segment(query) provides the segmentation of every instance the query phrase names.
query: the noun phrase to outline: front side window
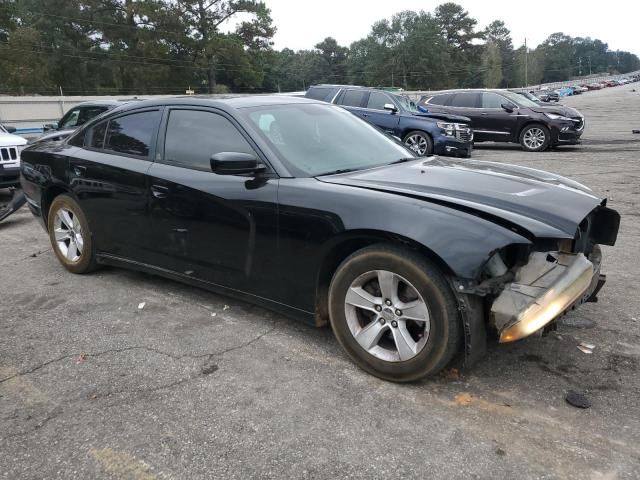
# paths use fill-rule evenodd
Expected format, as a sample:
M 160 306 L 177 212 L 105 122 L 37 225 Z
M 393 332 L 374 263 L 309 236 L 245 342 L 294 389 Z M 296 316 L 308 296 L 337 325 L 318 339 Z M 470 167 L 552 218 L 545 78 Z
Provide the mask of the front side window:
M 211 112 L 196 110 L 172 110 L 169 115 L 165 139 L 165 147 L 164 156 L 165 162 L 177 164 L 184 167 L 207 171 L 211 171 L 210 160 L 213 155 L 223 152 L 235 152 L 255 154 L 254 150 L 233 124 L 224 116 Z M 261 127 L 269 129 L 271 125 L 268 118 L 265 118 Z
M 344 92 L 344 93 L 339 103 L 344 106 L 361 107 L 364 97 L 366 93 L 365 91 L 357 90 L 348 90 Z
M 505 98 L 497 94 L 490 92 L 482 92 L 482 108 L 489 109 L 498 109 L 502 108 L 502 104 L 508 103 Z
M 101 114 L 108 109 L 105 107 L 87 107 L 81 109 L 77 121 L 77 126 L 82 125 Z
M 293 175 L 300 177 L 310 177 L 322 175 L 341 170 L 358 170 L 389 164 L 401 159 L 416 157 L 412 152 L 365 121 L 345 110 L 330 105 L 310 104 L 288 104 L 290 105 L 269 106 L 246 109 L 244 113 L 256 132 L 269 144 Z
M 380 92 L 371 92 L 368 100 L 367 109 L 384 110 L 384 105 L 392 103 L 390 99 L 384 94 Z
M 104 149 L 111 150 L 120 153 L 145 157 L 149 156 L 150 148 L 153 137 L 159 123 L 160 115 L 160 111 L 148 111 L 146 112 L 135 113 L 111 119 L 108 124 L 104 145 Z

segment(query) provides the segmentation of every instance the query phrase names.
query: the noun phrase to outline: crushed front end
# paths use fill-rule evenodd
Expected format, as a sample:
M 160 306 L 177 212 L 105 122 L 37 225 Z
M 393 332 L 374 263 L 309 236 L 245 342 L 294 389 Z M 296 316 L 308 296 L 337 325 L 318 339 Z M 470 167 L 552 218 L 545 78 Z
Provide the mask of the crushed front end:
M 620 217 L 618 213 L 606 207 L 604 202 L 580 223 L 573 240 L 542 239 L 526 252 L 521 250 L 507 260 L 505 252 L 496 252 L 484 268 L 490 278 L 484 283 L 491 287 L 487 297 L 490 301 L 490 324 L 497 330 L 501 342 L 512 342 L 526 337 L 540 330 L 569 310 L 587 301 L 597 301 L 597 295 L 607 279 L 600 271 L 602 257 L 600 245 L 615 245 L 619 227 Z

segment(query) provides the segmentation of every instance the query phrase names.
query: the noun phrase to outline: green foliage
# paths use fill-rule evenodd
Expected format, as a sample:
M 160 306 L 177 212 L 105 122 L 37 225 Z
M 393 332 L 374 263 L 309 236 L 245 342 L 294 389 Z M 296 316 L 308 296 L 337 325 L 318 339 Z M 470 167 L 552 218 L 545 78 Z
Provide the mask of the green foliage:
M 375 23 L 367 36 L 345 47 L 329 36 L 309 50 L 273 50 L 271 41 L 275 30 L 267 4 L 257 0 L 0 0 L 0 92 L 14 94 L 59 94 L 61 90 L 68 95 L 127 94 L 180 94 L 189 88 L 199 93 L 300 91 L 315 83 L 330 83 L 401 87 L 407 89 L 436 89 L 462 87 L 513 87 L 567 79 L 591 73 L 615 72 L 624 73 L 640 69 L 640 59 L 629 52 L 609 50 L 608 45 L 598 39 L 569 37 L 561 33 L 553 34 L 535 49 L 514 48 L 510 32 L 503 21 L 495 20 L 483 29 L 461 6 L 450 2 L 439 5 L 433 12 L 403 11 Z

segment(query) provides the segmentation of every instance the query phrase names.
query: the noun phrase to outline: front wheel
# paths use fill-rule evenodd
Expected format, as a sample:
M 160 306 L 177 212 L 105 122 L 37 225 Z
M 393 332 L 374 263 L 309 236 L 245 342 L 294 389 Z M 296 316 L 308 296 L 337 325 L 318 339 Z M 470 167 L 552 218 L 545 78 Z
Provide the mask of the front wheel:
M 446 280 L 434 265 L 418 253 L 388 245 L 376 245 L 355 252 L 340 265 L 331 282 L 329 297 L 329 309 L 331 325 L 338 341 L 352 360 L 364 370 L 382 379 L 399 382 L 414 381 L 437 373 L 447 365 L 459 348 L 461 337 L 460 322 L 453 294 Z
M 420 156 L 424 156 L 429 155 L 433 153 L 433 143 L 430 136 L 424 132 L 420 131 L 411 131 L 403 138 L 403 143 L 417 154 Z
M 537 152 L 544 151 L 549 147 L 551 139 L 549 130 L 545 126 L 538 124 L 533 124 L 525 127 L 520 134 L 520 143 L 524 151 Z
M 90 272 L 97 267 L 91 232 L 83 211 L 75 199 L 70 196 L 62 194 L 56 197 L 51 204 L 48 215 L 48 232 L 53 249 L 59 261 L 69 272 L 82 274 Z

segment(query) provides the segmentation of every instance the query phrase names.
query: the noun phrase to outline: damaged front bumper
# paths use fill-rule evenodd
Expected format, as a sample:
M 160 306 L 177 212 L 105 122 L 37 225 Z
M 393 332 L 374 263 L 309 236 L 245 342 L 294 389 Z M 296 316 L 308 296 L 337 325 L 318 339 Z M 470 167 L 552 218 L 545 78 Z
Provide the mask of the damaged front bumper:
M 500 343 L 516 341 L 528 336 L 541 329 L 570 308 L 590 299 L 604 284 L 605 278 L 600 272 L 601 255 L 599 247 L 595 246 L 588 258 L 582 253 L 548 252 L 535 252 L 530 255 L 528 263 L 517 270 L 514 281 L 505 285 L 504 289 L 492 304 L 491 311 L 491 318 L 500 336 Z

